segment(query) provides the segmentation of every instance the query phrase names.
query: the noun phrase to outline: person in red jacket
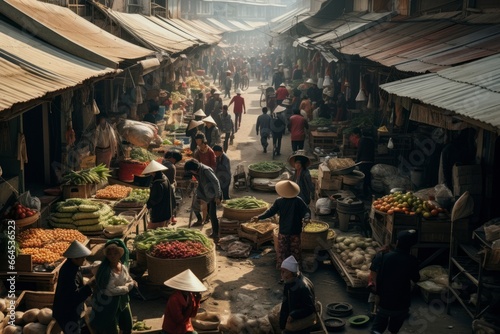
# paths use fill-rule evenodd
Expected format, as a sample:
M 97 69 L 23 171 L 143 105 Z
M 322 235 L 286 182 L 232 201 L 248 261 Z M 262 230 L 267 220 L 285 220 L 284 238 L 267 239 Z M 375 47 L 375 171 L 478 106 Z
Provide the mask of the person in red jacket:
M 290 117 L 288 125 L 288 130 L 290 131 L 291 137 L 292 151 L 295 152 L 299 150 L 303 150 L 306 134 L 306 129 L 308 129 L 308 123 L 306 119 L 301 115 L 299 109 L 295 109 L 292 116 Z
M 196 316 L 200 306 L 201 293 L 207 290 L 203 284 L 193 273 L 190 269 L 186 270 L 164 282 L 165 285 L 176 290 L 169 298 L 164 313 L 164 317 L 162 327 L 162 334 L 192 334 L 197 333 L 194 329 L 191 320 L 191 318 Z
M 284 99 L 285 100 L 288 96 L 288 91 L 284 83 L 281 83 L 279 88 L 276 91 L 276 99 L 277 105 L 281 105 Z

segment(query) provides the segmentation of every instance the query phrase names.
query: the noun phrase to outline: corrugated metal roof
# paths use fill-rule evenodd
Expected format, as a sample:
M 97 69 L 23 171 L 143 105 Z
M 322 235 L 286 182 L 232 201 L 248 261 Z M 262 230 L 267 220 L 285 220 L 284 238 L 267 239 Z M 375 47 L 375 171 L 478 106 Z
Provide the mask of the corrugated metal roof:
M 500 51 L 500 25 L 478 24 L 471 24 L 465 21 L 452 20 L 433 15 L 410 20 L 394 20 L 390 22 L 383 22 L 351 37 L 345 38 L 337 38 L 330 46 L 347 55 L 357 55 L 389 67 L 393 66 L 402 71 L 424 73 L 429 71 L 434 72 L 452 66 L 494 54 Z M 450 13 L 448 17 L 454 17 L 456 13 Z
M 197 45 L 198 43 L 178 35 L 166 27 L 158 25 L 156 22 L 141 14 L 133 14 L 118 12 L 107 8 L 103 8 L 107 15 L 115 21 L 121 28 L 125 30 L 145 46 L 160 51 L 165 51 L 172 54 L 180 53 Z
M 54 92 L 81 84 L 86 80 L 115 73 L 117 70 L 76 57 L 44 42 L 5 23 L 0 21 L 0 79 L 2 83 L 0 87 L 0 112 L 11 108 L 18 103 L 24 103 L 44 97 L 46 94 Z
M 1 0 L 0 5 L 0 12 L 21 26 L 30 33 L 70 53 L 82 58 L 108 66 L 117 68 L 120 63 L 128 61 L 127 66 L 154 53 L 153 51 L 138 46 L 121 39 L 109 33 L 86 20 L 67 8 L 33 0 Z
M 211 33 L 205 30 L 199 28 L 194 21 L 186 21 L 179 19 L 166 19 L 159 17 L 164 21 L 185 31 L 193 35 L 198 37 L 208 44 L 214 44 L 220 42 L 221 39 L 221 35 Z
M 496 54 L 470 63 L 432 73 L 380 85 L 380 88 L 391 94 L 418 100 L 426 104 L 445 109 L 492 126 L 500 130 L 500 55 Z
M 195 45 L 204 44 L 205 42 L 197 36 L 191 34 L 187 31 L 171 24 L 170 24 L 168 19 L 159 17 L 149 16 L 145 16 L 146 18 L 156 24 L 170 32 L 182 38 L 191 42 Z
M 277 35 L 281 34 L 287 31 L 297 24 L 309 18 L 312 14 L 308 8 L 302 8 L 291 12 L 283 19 L 275 22 L 276 18 L 271 21 L 276 23 L 271 26 L 271 33 Z

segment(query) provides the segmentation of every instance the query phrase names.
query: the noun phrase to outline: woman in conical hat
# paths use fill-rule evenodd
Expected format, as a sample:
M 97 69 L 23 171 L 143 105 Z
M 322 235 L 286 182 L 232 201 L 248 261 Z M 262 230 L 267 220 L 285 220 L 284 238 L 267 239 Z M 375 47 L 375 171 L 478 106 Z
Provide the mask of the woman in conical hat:
M 314 185 L 309 171 L 307 168 L 310 164 L 310 159 L 306 155 L 302 153 L 304 151 L 297 151 L 297 153 L 292 155 L 289 159 L 289 163 L 295 170 L 290 179 L 298 184 L 300 188 L 300 192 L 298 196 L 303 199 L 306 204 L 310 205 L 311 198 L 314 193 Z
M 191 320 L 197 313 L 200 306 L 201 292 L 208 290 L 203 284 L 194 274 L 190 269 L 188 269 L 164 282 L 165 285 L 176 290 L 169 298 L 164 313 L 164 318 L 162 326 L 162 332 L 172 334 L 196 334 L 192 325 Z
M 83 310 L 83 303 L 92 293 L 91 284 L 95 281 L 92 279 L 86 286 L 83 281 L 83 277 L 80 268 L 83 264 L 87 256 L 91 255 L 91 251 L 81 243 L 75 240 L 70 245 L 63 255 L 67 259 L 61 268 L 59 273 L 57 285 L 54 298 L 53 309 L 53 315 L 64 333 L 80 333 L 84 322 L 80 315 Z
M 150 218 L 147 228 L 152 229 L 168 225 L 172 215 L 175 204 L 173 191 L 168 178 L 164 175 L 163 171 L 169 169 L 153 159 L 145 169 L 144 169 L 143 174 L 147 175 L 148 174 L 153 175 L 153 181 L 151 185 L 149 198 L 147 202 L 147 208 L 151 209 Z

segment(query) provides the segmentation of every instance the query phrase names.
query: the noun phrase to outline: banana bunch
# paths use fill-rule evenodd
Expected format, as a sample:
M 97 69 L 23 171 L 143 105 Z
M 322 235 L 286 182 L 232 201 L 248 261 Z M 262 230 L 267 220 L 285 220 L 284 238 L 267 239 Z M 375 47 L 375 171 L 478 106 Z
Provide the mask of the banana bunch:
M 80 171 L 75 171 L 71 170 L 64 175 L 63 178 L 65 184 L 72 185 L 96 184 L 102 181 L 107 181 L 107 178 L 111 175 L 108 168 L 104 164 L 100 164 L 100 165 L 89 169 L 85 169 Z
M 138 331 L 150 330 L 151 328 L 151 326 L 147 326 L 145 322 L 143 321 L 138 321 L 134 323 L 132 329 Z

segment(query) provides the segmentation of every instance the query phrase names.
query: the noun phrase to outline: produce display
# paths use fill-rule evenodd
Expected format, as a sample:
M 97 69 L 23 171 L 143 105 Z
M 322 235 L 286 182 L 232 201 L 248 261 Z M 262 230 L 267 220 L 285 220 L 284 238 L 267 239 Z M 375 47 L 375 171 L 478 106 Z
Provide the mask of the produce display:
M 4 315 L 3 311 L 0 314 L 0 332 L 7 334 L 39 334 L 47 332 L 47 327 L 52 320 L 52 310 L 49 308 L 33 308 L 24 312 L 22 311 L 16 311 L 13 315 L 14 326 L 7 324 L 11 320 L 10 316 Z M 0 299 L 0 304 L 5 304 L 10 301 L 6 299 Z M 3 310 L 7 311 L 7 309 Z
M 265 162 L 260 162 L 249 165 L 248 168 L 254 171 L 261 172 L 274 172 L 282 170 L 284 168 L 284 164 L 281 162 L 269 162 L 263 161 Z
M 311 233 L 321 232 L 326 230 L 329 228 L 325 224 L 313 222 L 309 222 L 311 223 L 306 224 L 303 229 L 304 232 Z
M 253 232 L 256 232 L 262 234 L 272 233 L 272 232 L 277 226 L 277 224 L 270 222 L 250 222 L 248 223 L 242 223 L 241 226 L 242 229 L 247 229 Z
M 86 238 L 83 234 L 75 230 L 63 229 L 58 228 L 54 229 L 30 228 L 19 233 L 17 237 L 17 241 L 20 247 L 20 254 L 32 254 L 32 261 L 36 264 L 52 263 L 59 260 L 64 252 L 73 240 L 77 240 L 81 242 L 85 242 Z
M 149 198 L 150 190 L 149 188 L 147 189 L 132 189 L 132 190 L 128 196 L 122 199 L 114 205 L 116 206 L 114 207 L 139 207 L 144 205 L 147 201 Z
M 130 187 L 119 185 L 109 185 L 105 187 L 105 188 L 97 190 L 95 197 L 99 199 L 120 199 L 124 198 L 128 196 L 132 190 L 132 188 Z
M 103 181 L 107 181 L 107 177 L 111 176 L 110 171 L 103 163 L 99 165 L 90 169 L 86 169 L 79 171 L 70 171 L 62 176 L 65 184 L 70 185 L 74 185 L 95 184 L 99 183 Z
M 57 203 L 55 212 L 52 213 L 49 218 L 49 222 L 53 227 L 73 229 L 86 233 L 99 232 L 103 230 L 108 224 L 108 220 L 115 214 L 109 205 L 99 202 L 83 199 L 73 198 Z
M 177 259 L 188 258 L 198 256 L 204 254 L 209 250 L 201 242 L 197 241 L 188 240 L 182 241 L 175 240 L 171 241 L 162 242 L 153 246 L 150 251 L 150 255 L 154 257 L 165 259 Z
M 121 225 L 127 225 L 131 222 L 130 221 L 122 217 L 118 216 L 113 216 L 107 220 L 107 224 L 110 225 L 114 226 Z
M 357 278 L 367 282 L 371 271 L 370 270 L 371 261 L 377 252 L 376 248 L 380 245 L 371 238 L 365 238 L 359 235 L 354 235 L 352 236 L 338 236 L 335 241 L 333 248 L 340 256 L 345 265 L 355 270 Z
M 318 169 L 311 169 L 309 170 L 311 177 L 312 178 L 318 178 Z
M 204 234 L 197 230 L 188 229 L 184 228 L 177 228 L 175 229 L 163 227 L 164 228 L 158 228 L 154 230 L 149 230 L 137 235 L 134 241 L 135 247 L 140 250 L 146 251 L 150 250 L 153 246 L 163 242 L 174 241 L 178 241 L 182 242 L 187 241 L 193 241 L 200 242 L 206 249 L 210 249 L 213 247 L 211 242 Z
M 233 209 L 239 209 L 239 210 L 263 208 L 268 206 L 268 203 L 262 200 L 256 198 L 252 196 L 243 196 L 245 197 L 236 198 L 228 200 L 223 204 L 224 206 L 225 207 Z
M 139 147 L 134 147 L 130 152 L 130 159 L 145 163 L 152 161 L 150 160 L 155 160 L 159 158 L 158 156 L 143 148 Z
M 409 215 L 421 215 L 425 218 L 431 218 L 431 217 L 446 213 L 446 209 L 439 207 L 438 203 L 434 201 L 429 201 L 423 200 L 417 197 L 411 192 L 404 193 L 400 192 L 398 192 L 384 196 L 372 203 L 373 209 L 384 212 L 388 214 L 401 213 Z
M 164 139 L 162 142 L 163 145 L 173 145 L 172 141 L 171 141 L 168 139 Z
M 136 331 L 140 331 L 149 330 L 153 327 L 147 325 L 145 321 L 137 321 L 133 323 L 132 330 Z
M 312 126 L 327 127 L 333 124 L 331 119 L 319 117 L 307 123 Z
M 340 170 L 344 169 L 349 168 L 355 165 L 355 163 L 353 159 L 347 158 L 332 158 L 327 161 L 328 168 L 332 171 Z
M 33 209 L 26 207 L 19 203 L 15 203 L 14 205 L 7 210 L 4 214 L 4 218 L 7 219 L 12 219 L 17 220 L 26 218 L 34 216 L 38 211 Z

